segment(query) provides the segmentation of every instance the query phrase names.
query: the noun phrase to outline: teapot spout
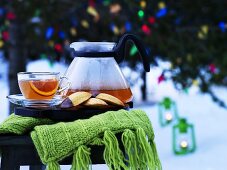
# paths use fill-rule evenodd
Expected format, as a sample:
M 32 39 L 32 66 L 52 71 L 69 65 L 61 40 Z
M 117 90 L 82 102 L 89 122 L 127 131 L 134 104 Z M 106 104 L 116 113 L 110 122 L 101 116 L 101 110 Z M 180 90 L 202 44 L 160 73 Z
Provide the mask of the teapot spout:
M 140 54 L 142 62 L 143 62 L 144 70 L 147 72 L 151 71 L 150 70 L 150 66 L 149 57 L 147 52 L 141 40 L 134 35 L 132 34 L 124 34 L 120 39 L 118 43 L 116 45 L 113 50 L 114 50 L 116 55 L 115 56 L 115 60 L 119 63 L 123 61 L 124 60 L 125 52 L 125 46 L 128 41 L 132 41 L 136 46 Z

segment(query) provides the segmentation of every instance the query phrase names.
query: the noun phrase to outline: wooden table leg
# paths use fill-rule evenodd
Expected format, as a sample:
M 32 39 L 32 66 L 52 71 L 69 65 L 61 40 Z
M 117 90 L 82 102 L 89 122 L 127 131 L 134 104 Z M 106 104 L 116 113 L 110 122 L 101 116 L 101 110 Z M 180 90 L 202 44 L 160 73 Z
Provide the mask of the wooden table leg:
M 18 165 L 16 160 L 15 157 L 14 153 L 12 149 L 13 148 L 7 147 L 3 147 L 5 148 L 1 148 L 2 152 L 1 165 L 0 170 L 20 170 L 20 165 Z

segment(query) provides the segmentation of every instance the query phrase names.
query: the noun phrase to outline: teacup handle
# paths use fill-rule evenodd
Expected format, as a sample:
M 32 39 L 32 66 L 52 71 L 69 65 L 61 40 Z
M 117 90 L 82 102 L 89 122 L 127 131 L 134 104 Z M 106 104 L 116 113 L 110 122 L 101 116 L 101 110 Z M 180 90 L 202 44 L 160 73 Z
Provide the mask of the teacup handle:
M 57 90 L 57 93 L 59 93 L 67 89 L 69 89 L 71 85 L 71 82 L 70 83 L 67 77 L 64 76 L 60 77 L 60 83 L 63 79 L 66 79 L 67 80 L 67 83 L 65 87 L 63 87 Z M 61 83 L 60 84 L 61 84 Z

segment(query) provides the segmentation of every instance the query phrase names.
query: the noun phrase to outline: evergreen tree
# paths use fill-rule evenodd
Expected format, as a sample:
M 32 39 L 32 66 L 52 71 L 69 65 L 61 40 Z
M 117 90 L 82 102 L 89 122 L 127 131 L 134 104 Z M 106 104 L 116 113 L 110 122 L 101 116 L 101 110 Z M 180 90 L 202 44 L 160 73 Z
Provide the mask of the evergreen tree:
M 226 108 L 225 104 L 216 97 L 211 90 L 211 85 L 227 85 L 227 53 L 225 49 L 227 37 L 227 14 L 226 9 L 227 5 L 227 1 L 221 0 L 207 0 L 175 1 L 171 0 L 165 1 L 143 0 L 82 0 L 78 1 L 66 0 L 49 0 L 45 1 L 35 0 L 31 1 L 15 0 L 2 0 L 0 3 L 0 29 L 1 33 L 0 48 L 6 51 L 6 55 L 11 56 L 13 44 L 17 53 L 12 55 L 18 58 L 25 56 L 29 59 L 47 58 L 51 61 L 65 59 L 70 62 L 72 59 L 68 45 L 70 42 L 83 40 L 92 41 L 117 41 L 121 35 L 127 32 L 138 35 L 144 42 L 151 53 L 150 61 L 154 64 L 156 59 L 160 58 L 171 62 L 171 68 L 164 70 L 160 77 L 159 81 L 165 80 L 167 71 L 171 73 L 171 77 L 175 83 L 176 87 L 182 89 L 187 88 L 197 83 L 203 92 L 209 92 L 215 101 Z M 128 55 L 126 59 L 133 69 L 138 61 L 139 63 L 139 57 L 134 46 L 129 46 Z

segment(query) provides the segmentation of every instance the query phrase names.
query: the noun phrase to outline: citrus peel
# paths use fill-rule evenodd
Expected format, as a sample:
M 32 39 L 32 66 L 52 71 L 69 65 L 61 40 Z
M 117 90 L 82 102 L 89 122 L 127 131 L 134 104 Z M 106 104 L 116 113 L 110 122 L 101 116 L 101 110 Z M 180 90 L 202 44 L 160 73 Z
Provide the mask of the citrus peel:
M 55 79 L 51 79 L 49 80 L 29 81 L 29 83 L 31 87 L 37 94 L 45 96 L 50 96 L 55 94 L 58 88 L 58 81 Z

